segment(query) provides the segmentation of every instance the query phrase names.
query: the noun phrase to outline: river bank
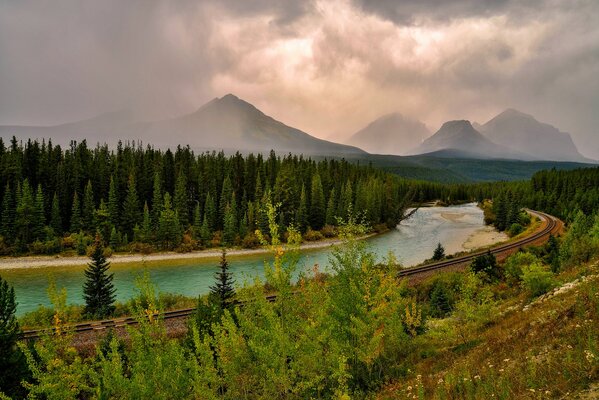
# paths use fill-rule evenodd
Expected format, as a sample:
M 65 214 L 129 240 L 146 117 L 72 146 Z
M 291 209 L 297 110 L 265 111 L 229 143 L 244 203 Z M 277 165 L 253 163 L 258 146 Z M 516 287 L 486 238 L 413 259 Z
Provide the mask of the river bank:
M 186 253 L 164 252 L 145 254 L 115 254 L 107 259 L 112 264 L 122 264 L 167 261 L 185 260 L 189 261 L 211 259 L 218 259 L 221 255 L 221 249 L 209 249 Z M 12 258 L 8 257 L 0 258 L 0 270 L 56 267 L 83 266 L 89 262 L 89 258 L 85 256 L 57 256 L 36 256 L 16 257 Z M 332 239 L 326 239 L 315 242 L 303 243 L 300 246 L 300 250 L 307 250 L 320 249 L 338 245 L 342 243 L 341 239 L 334 238 Z M 227 249 L 227 257 L 237 257 L 267 254 L 271 250 L 265 247 L 254 249 Z M 364 240 L 381 234 L 373 233 L 359 238 L 359 240 Z

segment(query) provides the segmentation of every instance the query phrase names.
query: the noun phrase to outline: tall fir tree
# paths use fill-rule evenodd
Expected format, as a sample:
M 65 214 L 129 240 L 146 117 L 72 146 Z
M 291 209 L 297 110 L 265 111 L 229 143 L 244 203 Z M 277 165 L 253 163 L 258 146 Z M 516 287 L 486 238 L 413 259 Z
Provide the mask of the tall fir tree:
M 159 224 L 159 228 L 157 232 L 157 237 L 163 249 L 172 250 L 176 248 L 181 242 L 181 230 L 177 213 L 173 208 L 170 195 L 167 191 L 164 196 L 163 205 L 163 209 L 160 216 Z
M 159 173 L 155 173 L 154 178 L 153 186 L 152 205 L 152 221 L 154 229 L 157 230 L 159 225 L 160 214 L 163 209 L 163 200 L 162 185 Z
M 17 206 L 16 210 L 15 231 L 18 242 L 22 246 L 32 242 L 35 238 L 38 221 L 36 221 L 36 205 L 34 196 L 28 180 L 26 178 L 21 188 L 18 198 Z
M 296 213 L 295 222 L 302 233 L 306 231 L 308 224 L 308 211 L 307 200 L 306 196 L 305 185 L 303 185 L 301 190 L 299 206 Z
M 213 302 L 215 302 L 220 310 L 229 309 L 232 305 L 232 301 L 235 295 L 234 282 L 232 275 L 229 270 L 229 265 L 226 256 L 226 252 L 223 248 L 219 265 L 219 271 L 215 273 L 216 284 L 210 287 L 210 297 Z
M 209 192 L 206 197 L 205 204 L 205 209 L 204 214 L 207 221 L 209 230 L 214 231 L 217 227 L 217 221 L 218 215 L 215 204 L 214 200 Z
M 325 219 L 327 225 L 336 225 L 336 209 L 337 211 L 336 199 L 335 188 L 334 188 L 330 191 L 329 198 L 327 204 L 326 211 L 326 215 Z
M 110 221 L 114 227 L 118 230 L 120 226 L 120 203 L 118 190 L 117 185 L 115 181 L 114 176 L 111 176 L 110 180 L 108 196 L 108 210 L 110 217 Z
M 113 283 L 113 274 L 109 274 L 110 263 L 106 259 L 104 255 L 104 248 L 100 235 L 96 234 L 93 251 L 91 255 L 91 261 L 84 273 L 86 278 L 83 289 L 85 304 L 84 313 L 90 317 L 95 318 L 105 318 L 111 315 L 115 309 L 114 303 L 116 298 L 115 294 L 116 290 Z
M 178 175 L 175 187 L 174 200 L 174 208 L 178 214 L 179 218 L 179 222 L 180 226 L 184 229 L 189 225 L 189 208 L 187 186 L 187 180 L 182 171 Z
M 201 232 L 202 221 L 199 202 L 196 202 L 196 206 L 194 207 L 193 218 L 193 225 L 192 229 L 193 237 L 196 240 L 201 240 L 200 232 Z
M 133 229 L 141 220 L 139 201 L 134 177 L 131 173 L 129 177 L 127 191 L 123 205 L 122 216 L 122 223 L 123 231 L 128 237 L 132 237 L 133 233 Z
M 228 204 L 225 209 L 225 214 L 223 224 L 223 243 L 228 246 L 230 246 L 234 244 L 235 239 L 237 235 L 237 223 L 234 210 L 232 205 Z
M 41 184 L 38 184 L 36 193 L 35 197 L 34 210 L 34 226 L 33 230 L 34 240 L 38 240 L 45 239 L 44 236 L 45 220 L 46 222 L 44 203 L 45 205 L 44 197 Z
M 438 244 L 434 251 L 432 259 L 434 261 L 439 261 L 445 258 L 445 250 L 441 243 L 438 243 Z
M 152 240 L 152 229 L 151 218 L 149 208 L 146 201 L 144 204 L 142 223 L 140 231 L 140 238 L 143 243 L 150 243 Z
M 13 193 L 8 182 L 5 187 L 4 195 L 2 203 L 2 222 L 0 226 L 1 234 L 7 242 L 12 242 L 14 238 L 14 226 L 16 214 L 16 206 Z
M 62 219 L 60 209 L 59 199 L 57 194 L 55 191 L 52 201 L 50 219 L 50 226 L 56 235 L 62 235 L 63 231 Z
M 87 232 L 93 232 L 95 227 L 94 214 L 95 210 L 94 197 L 92 185 L 91 180 L 88 180 L 84 190 L 83 200 L 82 204 L 81 217 L 82 229 Z
M 312 228 L 318 230 L 322 228 L 325 222 L 326 213 L 324 193 L 322 184 L 320 176 L 317 172 L 312 177 L 311 188 L 310 217 L 310 224 Z
M 82 228 L 81 217 L 81 208 L 78 194 L 75 191 L 72 204 L 70 224 L 70 232 L 75 233 L 79 232 Z
M 24 398 L 21 390 L 21 380 L 24 378 L 27 371 L 24 357 L 17 345 L 20 333 L 20 329 L 18 321 L 16 317 L 16 310 L 17 306 L 14 289 L 0 276 L 0 372 L 0 393 L 13 396 L 16 398 Z

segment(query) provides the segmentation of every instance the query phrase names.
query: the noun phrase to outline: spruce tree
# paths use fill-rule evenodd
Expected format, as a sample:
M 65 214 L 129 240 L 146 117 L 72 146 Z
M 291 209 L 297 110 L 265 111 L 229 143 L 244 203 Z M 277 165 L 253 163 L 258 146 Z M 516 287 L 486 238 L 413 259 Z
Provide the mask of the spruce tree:
M 94 219 L 97 230 L 99 230 L 105 242 L 109 240 L 111 232 L 113 226 L 110 220 L 110 214 L 107 205 L 103 199 L 101 199 L 98 209 L 94 212 Z
M 35 239 L 39 221 L 35 221 L 38 218 L 35 199 L 28 181 L 26 178 L 22 186 L 18 199 L 16 211 L 15 232 L 19 243 L 23 246 L 30 243 Z
M 0 392 L 20 398 L 19 393 L 21 380 L 27 372 L 23 355 L 17 346 L 17 342 L 20 332 L 18 321 L 15 315 L 17 304 L 15 298 L 14 288 L 0 277 L 0 382 Z
M 220 198 L 218 212 L 218 218 L 217 227 L 222 227 L 224 219 L 225 214 L 225 210 L 228 204 L 230 204 L 231 198 L 233 192 L 231 180 L 228 174 L 224 179 L 223 183 Z
M 113 176 L 111 176 L 110 181 L 108 197 L 108 211 L 110 216 L 110 220 L 113 226 L 118 229 L 120 226 L 120 203 L 118 191 L 117 186 L 115 180 Z
M 204 215 L 207 221 L 208 227 L 210 231 L 214 231 L 217 227 L 217 220 L 216 222 L 218 216 L 214 200 L 209 192 L 206 196 L 205 207 Z
M 445 286 L 442 282 L 437 282 L 431 292 L 430 305 L 431 303 L 432 315 L 435 317 L 444 317 L 447 313 L 451 311 L 452 307 L 450 301 L 449 295 Z
M 335 188 L 333 188 L 330 193 L 329 198 L 327 204 L 325 222 L 328 225 L 336 225 L 336 209 L 337 209 L 335 200 Z
M 179 217 L 179 223 L 182 228 L 186 229 L 189 224 L 189 209 L 187 189 L 187 181 L 185 176 L 181 171 L 178 176 L 175 187 L 174 200 L 174 208 L 177 213 Z
M 235 239 L 237 235 L 237 223 L 234 210 L 233 211 L 233 206 L 229 204 L 226 206 L 224 219 L 223 226 L 223 243 L 228 246 L 230 246 L 234 244 Z
M 87 232 L 92 232 L 94 229 L 94 216 L 95 208 L 93 191 L 92 184 L 89 179 L 84 190 L 83 201 L 82 206 L 81 217 L 82 229 Z
M 113 283 L 113 274 L 107 274 L 110 266 L 104 255 L 104 249 L 100 235 L 96 233 L 93 252 L 91 256 L 91 260 L 85 272 L 86 281 L 83 288 L 85 304 L 84 312 L 88 317 L 101 319 L 108 317 L 114 312 L 115 308 L 114 304 L 115 300 L 115 289 Z
M 56 235 L 62 235 L 63 231 L 62 219 L 61 215 L 60 210 L 59 200 L 56 192 L 55 191 L 52 201 L 50 221 L 50 226 L 53 230 Z
M 196 206 L 194 207 L 193 218 L 193 230 L 192 228 L 193 238 L 196 240 L 201 240 L 200 232 L 201 232 L 202 221 L 199 202 L 196 202 Z
M 152 221 L 154 229 L 157 230 L 159 225 L 160 214 L 163 209 L 163 199 L 162 186 L 160 176 L 157 172 L 154 176 L 152 204 Z
M 325 222 L 326 212 L 325 205 L 325 201 L 323 189 L 321 179 L 319 174 L 315 173 L 312 178 L 311 187 L 311 193 L 310 224 L 312 228 L 318 230 L 322 228 Z
M 120 244 L 120 240 L 119 235 L 115 227 L 113 226 L 111 230 L 109 243 L 111 248 L 113 251 L 117 251 L 119 248 Z
M 445 250 L 441 243 L 438 243 L 438 244 L 434 251 L 432 259 L 434 261 L 438 261 L 442 260 L 445 256 Z
M 215 275 L 216 282 L 215 285 L 210 287 L 210 299 L 222 310 L 230 308 L 232 304 L 232 300 L 235 295 L 233 275 L 229 271 L 229 266 L 226 257 L 226 252 L 223 248 L 219 265 L 219 270 Z
M 302 187 L 300 197 L 300 201 L 299 206 L 296 213 L 295 221 L 298 227 L 302 233 L 306 231 L 308 224 L 308 214 L 306 194 L 304 184 Z
M 12 242 L 14 238 L 14 226 L 16 214 L 16 208 L 13 193 L 11 189 L 9 184 L 7 183 L 5 188 L 4 195 L 2 203 L 2 222 L 0 228 L 0 233 L 7 241 Z
M 177 247 L 181 242 L 181 230 L 178 217 L 176 212 L 172 207 L 170 194 L 168 192 L 164 194 L 163 206 L 163 210 L 161 213 L 159 221 L 159 228 L 157 234 L 158 239 L 164 249 L 171 250 Z
M 42 188 L 40 184 L 38 184 L 34 204 L 33 229 L 33 240 L 40 240 L 45 239 L 44 236 L 45 220 L 46 222 L 44 205 L 45 203 Z
M 82 227 L 81 220 L 81 208 L 77 191 L 74 194 L 71 212 L 70 227 L 70 232 L 75 233 L 80 231 Z
M 144 207 L 142 225 L 140 231 L 140 238 L 142 242 L 146 243 L 150 243 L 152 238 L 152 230 L 151 219 L 149 209 L 147 202 L 145 202 Z
M 122 217 L 122 225 L 124 233 L 128 235 L 128 237 L 132 237 L 134 227 L 139 223 L 141 218 L 139 202 L 134 178 L 132 174 L 131 174 L 128 181 L 128 186 L 126 195 L 123 206 Z
M 200 237 L 204 246 L 208 245 L 210 240 L 212 237 L 212 233 L 210 229 L 206 215 L 204 215 L 200 231 Z

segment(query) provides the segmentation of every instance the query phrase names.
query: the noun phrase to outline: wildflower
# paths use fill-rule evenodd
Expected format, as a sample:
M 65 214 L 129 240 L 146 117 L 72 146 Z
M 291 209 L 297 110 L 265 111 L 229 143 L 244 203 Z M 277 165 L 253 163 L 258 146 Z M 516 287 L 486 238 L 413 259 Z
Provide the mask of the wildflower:
M 438 384 L 442 384 L 444 382 L 442 378 L 439 378 L 438 383 Z
M 412 386 L 408 386 L 407 389 L 409 391 L 413 390 L 412 389 Z
M 534 393 L 537 391 L 533 388 L 529 389 L 530 392 Z
M 474 379 L 476 379 L 480 380 L 481 379 L 480 375 L 476 375 L 475 377 L 474 375 Z
M 570 345 L 567 345 L 568 350 L 569 349 L 570 349 L 574 348 Z
M 585 357 L 588 362 L 592 362 L 592 361 L 595 357 L 593 353 L 589 350 L 585 350 L 584 353 L 585 353 Z
M 499 372 L 504 372 L 504 370 L 502 367 L 500 370 L 499 368 Z
M 507 358 L 502 361 L 504 362 L 509 362 L 510 360 L 511 359 Z

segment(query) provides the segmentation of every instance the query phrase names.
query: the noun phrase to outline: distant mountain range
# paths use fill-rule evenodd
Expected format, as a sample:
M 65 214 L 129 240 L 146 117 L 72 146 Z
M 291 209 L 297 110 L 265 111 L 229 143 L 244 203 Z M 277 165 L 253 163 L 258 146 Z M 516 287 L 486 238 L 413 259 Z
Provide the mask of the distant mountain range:
M 375 120 L 349 138 L 347 144 L 359 147 L 371 153 L 380 154 L 386 154 L 405 155 L 409 154 L 422 143 L 422 141 L 432 134 L 423 123 L 414 119 L 407 118 L 398 113 L 392 113 L 383 116 Z
M 86 138 L 92 142 L 114 142 L 118 140 L 139 140 L 161 147 L 174 147 L 188 144 L 193 148 L 199 150 L 213 150 L 267 152 L 272 149 L 280 153 L 293 153 L 311 155 L 328 155 L 367 154 L 361 149 L 316 138 L 302 131 L 284 124 L 266 115 L 251 104 L 240 99 L 231 93 L 221 98 L 217 98 L 199 108 L 196 112 L 176 118 L 157 121 L 139 122 L 133 121 L 128 113 L 124 112 L 104 114 L 98 117 L 78 122 L 48 127 L 22 126 L 0 126 L 0 135 L 5 137 L 14 135 L 21 138 L 51 138 L 56 141 Z
M 266 153 L 272 149 L 280 153 L 288 153 L 339 157 L 350 156 L 365 156 L 369 153 L 395 155 L 413 155 L 424 154 L 436 158 L 537 160 L 591 162 L 579 153 L 569 134 L 559 131 L 556 127 L 537 121 L 534 117 L 509 108 L 483 125 L 463 121 L 447 121 L 433 136 L 422 122 L 395 113 L 382 116 L 351 136 L 346 145 L 316 138 L 298 129 L 286 125 L 265 114 L 249 103 L 229 93 L 221 98 L 216 98 L 192 113 L 174 118 L 155 121 L 136 121 L 130 112 L 117 112 L 104 114 L 90 119 L 53 126 L 0 126 L 0 135 L 6 139 L 14 135 L 21 139 L 34 138 L 50 138 L 57 143 L 67 144 L 70 140 L 87 139 L 92 145 L 98 142 L 115 144 L 118 140 L 129 141 L 142 141 L 162 148 L 188 145 L 196 150 L 217 150 Z
M 446 122 L 435 134 L 429 137 L 425 126 L 420 122 L 396 114 L 392 114 L 379 118 L 351 137 L 347 142 L 374 153 L 382 154 L 411 155 L 428 154 L 435 157 L 446 158 L 501 159 L 510 159 L 534 161 L 556 161 L 595 162 L 580 155 L 570 135 L 548 124 L 540 122 L 530 115 L 509 108 L 483 125 L 463 120 Z

